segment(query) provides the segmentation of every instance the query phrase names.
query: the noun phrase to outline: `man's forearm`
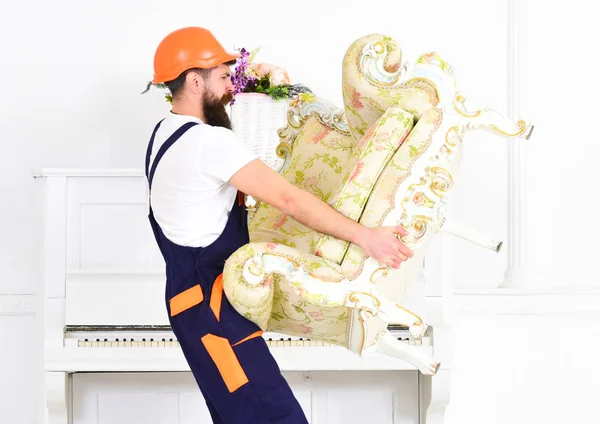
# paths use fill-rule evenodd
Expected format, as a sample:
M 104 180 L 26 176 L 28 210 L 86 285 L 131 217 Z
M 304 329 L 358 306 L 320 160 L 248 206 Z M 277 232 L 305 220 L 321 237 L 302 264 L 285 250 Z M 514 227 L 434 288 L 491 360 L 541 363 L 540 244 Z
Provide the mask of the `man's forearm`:
M 365 227 L 337 211 L 317 197 L 310 193 L 300 189 L 294 188 L 289 194 L 286 199 L 286 208 L 282 211 L 287 214 L 299 222 L 319 232 L 360 245 L 366 231 Z

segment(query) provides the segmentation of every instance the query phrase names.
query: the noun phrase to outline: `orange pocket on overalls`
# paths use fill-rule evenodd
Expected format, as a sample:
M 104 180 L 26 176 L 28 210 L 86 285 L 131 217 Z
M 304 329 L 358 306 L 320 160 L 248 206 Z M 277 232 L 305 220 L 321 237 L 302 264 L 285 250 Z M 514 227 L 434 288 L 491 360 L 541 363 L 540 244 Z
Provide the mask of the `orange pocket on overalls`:
M 230 393 L 238 389 L 249 381 L 229 341 L 225 338 L 210 334 L 206 334 L 201 340 L 211 358 L 212 358 Z
M 171 298 L 169 302 L 170 306 L 170 313 L 171 317 L 172 317 L 202 302 L 204 298 L 201 286 L 200 285 L 196 285 L 182 292 Z
M 214 314 L 217 321 L 220 321 L 220 313 L 222 304 L 223 290 L 223 276 L 221 273 L 214 281 L 209 302 L 210 307 Z

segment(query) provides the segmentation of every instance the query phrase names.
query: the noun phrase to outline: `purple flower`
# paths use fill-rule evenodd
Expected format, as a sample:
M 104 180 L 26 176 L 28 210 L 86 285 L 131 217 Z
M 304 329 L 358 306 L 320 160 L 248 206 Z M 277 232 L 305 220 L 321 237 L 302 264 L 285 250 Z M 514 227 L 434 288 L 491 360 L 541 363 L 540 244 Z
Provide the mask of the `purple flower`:
M 233 92 L 234 98 L 231 103 L 232 105 L 235 101 L 235 95 L 244 91 L 248 85 L 255 82 L 256 78 L 253 77 L 246 74 L 246 72 L 248 65 L 248 57 L 250 53 L 244 48 L 240 48 L 241 57 L 237 59 L 235 67 L 234 72 L 231 77 L 231 80 L 234 86 L 234 90 Z

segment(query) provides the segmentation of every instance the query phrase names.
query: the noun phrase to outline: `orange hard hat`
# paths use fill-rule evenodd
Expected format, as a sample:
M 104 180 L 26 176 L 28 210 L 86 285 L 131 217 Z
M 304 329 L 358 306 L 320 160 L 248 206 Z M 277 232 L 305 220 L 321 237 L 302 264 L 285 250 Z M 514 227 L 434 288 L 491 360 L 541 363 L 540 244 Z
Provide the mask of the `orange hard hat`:
M 176 79 L 183 71 L 193 68 L 200 68 L 209 69 L 239 58 L 240 54 L 227 52 L 209 30 L 199 27 L 185 27 L 177 30 L 167 35 L 157 47 L 154 58 L 154 75 L 153 84 L 162 83 Z

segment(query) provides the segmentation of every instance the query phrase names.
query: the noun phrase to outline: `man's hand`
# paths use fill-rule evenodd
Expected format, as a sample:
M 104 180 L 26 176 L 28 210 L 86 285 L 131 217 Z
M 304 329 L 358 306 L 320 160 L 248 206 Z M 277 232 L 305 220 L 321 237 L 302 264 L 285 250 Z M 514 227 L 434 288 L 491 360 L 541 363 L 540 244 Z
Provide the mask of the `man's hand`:
M 399 268 L 401 263 L 414 255 L 398 238 L 397 235 L 403 236 L 407 234 L 403 226 L 368 228 L 346 217 L 312 194 L 291 184 L 284 178 L 261 161 L 257 159 L 249 163 L 232 176 L 230 183 L 243 192 L 274 207 L 310 228 L 324 234 L 356 244 L 362 248 L 374 259 L 393 268 Z
M 399 240 L 399 236 L 404 236 L 408 234 L 404 227 L 400 226 L 390 226 L 388 227 L 365 228 L 364 234 L 357 240 L 356 244 L 365 250 L 367 254 L 380 262 L 389 266 L 395 269 L 399 268 L 401 263 L 412 257 L 414 254 L 403 242 Z

